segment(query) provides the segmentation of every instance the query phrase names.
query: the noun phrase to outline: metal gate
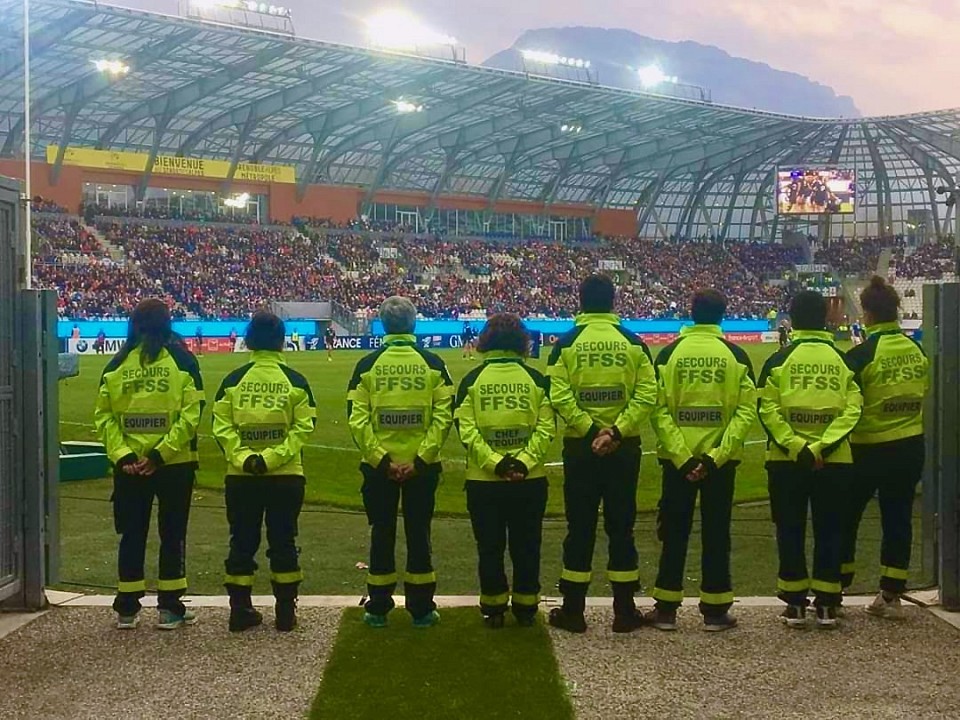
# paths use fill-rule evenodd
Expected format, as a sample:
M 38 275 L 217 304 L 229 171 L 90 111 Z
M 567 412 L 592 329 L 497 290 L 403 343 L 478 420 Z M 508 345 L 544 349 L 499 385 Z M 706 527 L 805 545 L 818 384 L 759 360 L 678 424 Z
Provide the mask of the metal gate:
M 19 188 L 16 183 L 0 179 L 0 602 L 21 591 L 22 567 L 23 518 L 21 489 L 22 461 L 20 454 L 20 429 L 16 420 L 19 415 L 15 391 L 17 370 L 15 354 L 18 350 L 17 335 L 19 331 L 16 310 L 18 303 L 18 276 L 21 264 L 18 220 Z

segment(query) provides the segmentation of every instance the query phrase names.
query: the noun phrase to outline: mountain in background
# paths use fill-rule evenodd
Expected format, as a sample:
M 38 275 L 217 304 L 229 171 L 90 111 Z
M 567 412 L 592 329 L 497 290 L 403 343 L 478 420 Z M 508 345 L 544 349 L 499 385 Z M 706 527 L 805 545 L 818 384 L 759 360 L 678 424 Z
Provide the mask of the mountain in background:
M 600 84 L 634 90 L 641 89 L 634 69 L 655 63 L 668 75 L 678 77 L 680 82 L 709 89 L 714 103 L 787 114 L 829 118 L 855 118 L 862 116 L 851 97 L 838 95 L 832 88 L 795 73 L 777 70 L 763 63 L 737 58 L 718 48 L 690 41 L 671 42 L 649 38 L 627 30 L 584 27 L 535 29 L 525 32 L 512 47 L 489 58 L 483 65 L 499 69 L 524 70 L 520 50 L 539 50 L 592 61 L 591 69 L 598 74 Z M 693 97 L 688 91 L 682 96 Z M 661 89 L 666 94 L 674 94 Z

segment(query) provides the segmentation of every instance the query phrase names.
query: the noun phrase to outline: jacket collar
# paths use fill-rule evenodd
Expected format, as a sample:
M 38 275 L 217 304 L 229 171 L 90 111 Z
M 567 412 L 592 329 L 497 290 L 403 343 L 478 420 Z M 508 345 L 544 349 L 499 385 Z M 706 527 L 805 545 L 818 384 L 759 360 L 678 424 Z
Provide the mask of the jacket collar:
M 792 339 L 794 343 L 807 342 L 824 342 L 834 346 L 835 340 L 833 334 L 827 331 L 801 330 L 793 330 L 792 335 Z
M 412 334 L 387 334 L 384 338 L 384 344 L 388 346 L 417 346 L 417 341 L 416 336 Z
M 586 325 L 596 323 L 604 323 L 620 325 L 620 317 L 614 313 L 581 313 L 576 316 L 575 321 L 575 325 Z
M 252 361 L 255 362 L 285 364 L 282 351 L 275 351 L 260 350 L 256 351 L 252 351 L 251 356 Z
M 482 354 L 483 363 L 523 363 L 524 359 L 521 355 L 512 351 L 492 350 Z
M 877 323 L 879 324 L 872 325 L 866 328 L 868 335 L 901 333 L 902 329 L 899 322 L 893 321 L 894 322 Z
M 695 324 L 681 327 L 680 333 L 681 337 L 693 335 L 716 337 L 723 338 L 723 332 L 721 326 L 710 324 Z

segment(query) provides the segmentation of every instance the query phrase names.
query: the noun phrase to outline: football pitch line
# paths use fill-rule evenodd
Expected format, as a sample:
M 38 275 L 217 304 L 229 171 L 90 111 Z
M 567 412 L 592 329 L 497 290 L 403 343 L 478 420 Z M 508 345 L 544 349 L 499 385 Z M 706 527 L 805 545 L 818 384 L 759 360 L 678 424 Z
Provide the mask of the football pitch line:
M 355 447 L 334 446 L 314 443 L 305 443 L 304 447 L 323 450 L 340 452 L 359 453 L 359 450 Z M 87 423 L 72 421 L 61 420 L 60 424 L 87 428 L 92 430 L 94 427 L 92 423 Z M 761 439 L 743 442 L 745 446 L 752 446 L 766 444 L 766 440 Z M 454 462 L 464 464 L 466 459 L 458 457 L 444 459 L 443 462 Z M 562 467 L 563 462 L 561 461 L 543 463 L 545 467 Z M 215 440 L 213 435 L 199 434 L 198 437 L 208 440 Z M 651 456 L 656 454 L 656 451 L 651 450 L 642 452 L 642 456 Z

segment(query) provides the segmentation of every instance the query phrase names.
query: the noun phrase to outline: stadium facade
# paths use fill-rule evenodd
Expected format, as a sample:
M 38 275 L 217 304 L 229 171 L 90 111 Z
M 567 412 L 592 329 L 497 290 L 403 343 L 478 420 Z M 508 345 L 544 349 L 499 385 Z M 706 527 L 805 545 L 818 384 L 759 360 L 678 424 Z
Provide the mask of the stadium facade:
M 892 117 L 844 120 L 792 117 L 557 79 L 298 39 L 279 34 L 69 0 L 37 0 L 31 3 L 33 192 L 73 209 L 84 197 L 129 202 L 168 192 L 249 193 L 263 214 L 282 221 L 298 215 L 347 220 L 361 212 L 441 219 L 448 226 L 496 217 L 492 229 L 531 216 L 566 235 L 584 231 L 626 235 L 768 239 L 792 231 L 825 237 L 915 234 L 946 236 L 956 224 L 935 189 L 954 186 L 960 170 L 960 109 Z M 778 217 L 774 197 L 777 167 L 833 166 L 857 172 L 856 211 L 850 215 Z M 0 25 L 6 29 L 0 49 L 0 174 L 21 175 L 25 147 L 22 71 L 22 17 L 19 0 L 0 0 Z M 118 62 L 124 73 L 96 67 L 96 60 Z

